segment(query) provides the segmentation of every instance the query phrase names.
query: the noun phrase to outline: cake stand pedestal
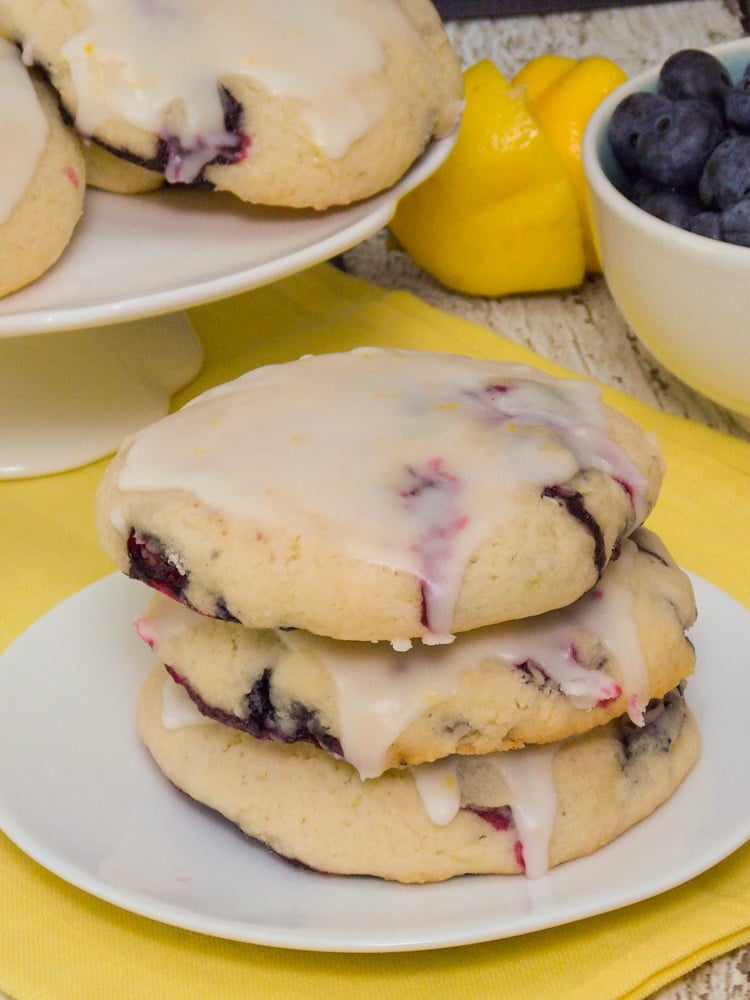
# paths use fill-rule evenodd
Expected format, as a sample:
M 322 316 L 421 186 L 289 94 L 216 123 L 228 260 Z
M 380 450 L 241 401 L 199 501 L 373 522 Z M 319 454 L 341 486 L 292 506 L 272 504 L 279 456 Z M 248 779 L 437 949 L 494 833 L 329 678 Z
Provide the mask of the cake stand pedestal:
M 99 327 L 0 339 L 0 480 L 51 474 L 83 465 L 114 452 L 127 435 L 168 413 L 171 395 L 194 378 L 202 365 L 202 346 L 183 311 Z

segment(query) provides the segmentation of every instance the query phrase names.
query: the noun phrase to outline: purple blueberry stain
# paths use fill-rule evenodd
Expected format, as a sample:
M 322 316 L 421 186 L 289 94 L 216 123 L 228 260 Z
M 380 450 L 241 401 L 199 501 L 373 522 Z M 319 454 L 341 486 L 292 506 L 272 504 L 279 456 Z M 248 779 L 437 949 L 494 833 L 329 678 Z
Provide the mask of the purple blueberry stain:
M 86 136 L 119 158 L 164 175 L 168 183 L 189 185 L 193 187 L 208 188 L 214 187 L 204 176 L 205 167 L 212 165 L 232 165 L 240 162 L 246 158 L 252 141 L 244 126 L 244 108 L 225 88 L 220 86 L 219 90 L 223 113 L 223 128 L 215 133 L 195 136 L 192 142 L 186 144 L 166 129 L 157 139 L 155 155 L 148 157 L 138 156 L 128 149 L 112 145 L 90 136 Z M 73 116 L 63 108 L 63 115 L 67 124 L 74 125 Z
M 247 714 L 244 718 L 208 704 L 183 675 L 167 664 L 166 670 L 175 682 L 182 686 L 202 715 L 231 728 L 244 732 L 257 739 L 285 743 L 306 742 L 317 746 L 336 757 L 343 758 L 340 742 L 320 723 L 317 713 L 298 702 L 293 702 L 281 712 L 273 702 L 271 668 L 266 668 L 256 679 L 246 697 Z
M 621 477 L 614 475 L 613 479 L 625 492 L 630 500 L 632 506 L 635 510 L 635 491 L 632 485 Z
M 464 807 L 487 823 L 495 830 L 499 832 L 507 832 L 515 829 L 515 825 L 512 810 L 508 804 L 500 807 L 485 808 L 472 806 Z M 519 867 L 525 872 L 526 866 L 521 842 L 517 837 L 514 843 L 514 856 Z
M 183 594 L 189 582 L 189 575 L 178 567 L 170 558 L 167 549 L 161 541 L 152 535 L 140 533 L 135 528 L 131 528 L 127 541 L 127 551 L 129 559 L 129 576 L 172 598 L 187 604 Z
M 539 690 L 551 689 L 553 685 L 548 674 L 540 664 L 530 659 L 514 665 L 521 675 L 524 682 L 532 684 Z M 557 688 L 557 684 L 553 686 Z
M 567 694 L 563 685 L 552 677 L 542 664 L 532 659 L 528 659 L 522 662 L 514 664 L 515 669 L 519 671 L 523 682 L 534 685 L 539 691 L 560 694 L 564 696 Z M 619 685 L 614 685 L 611 695 L 599 698 L 593 707 L 604 707 L 617 699 L 623 691 Z M 593 672 L 602 671 L 606 664 L 606 657 L 600 657 L 596 662 L 585 664 L 585 668 Z M 569 659 L 573 662 L 582 665 L 582 661 L 573 645 L 571 646 Z
M 214 617 L 220 620 L 235 623 L 239 623 L 240 620 L 228 609 L 226 602 L 224 598 L 219 598 L 216 602 L 214 614 Z
M 500 832 L 505 832 L 514 827 L 512 811 L 510 805 L 506 805 L 499 807 L 495 807 L 485 808 L 473 806 L 464 807 L 489 824 L 496 830 Z
M 623 717 L 620 723 L 619 739 L 622 749 L 622 758 L 621 765 L 625 774 L 636 760 L 648 754 L 655 753 L 669 753 L 683 725 L 687 711 L 683 683 L 666 694 L 663 699 L 654 699 L 649 702 L 644 713 L 644 725 L 639 727 Z
M 466 528 L 469 520 L 458 501 L 463 485 L 461 479 L 445 468 L 441 458 L 432 458 L 421 466 L 409 465 L 406 470 L 407 484 L 398 491 L 403 507 L 418 520 L 420 531 L 412 546 L 421 563 L 421 624 L 433 632 L 450 632 L 452 609 L 443 607 L 441 599 L 446 589 L 446 571 L 450 566 L 454 552 L 454 538 Z
M 561 485 L 552 485 L 544 488 L 541 495 L 545 498 L 553 499 L 566 509 L 568 513 L 582 524 L 591 535 L 594 545 L 594 563 L 598 573 L 601 574 L 607 562 L 607 555 L 602 532 L 598 523 L 586 508 L 584 498 L 580 492 Z
M 156 537 L 131 528 L 127 542 L 127 551 L 129 559 L 129 576 L 147 585 L 153 589 L 181 603 L 192 610 L 197 610 L 187 598 L 185 593 L 190 581 L 189 573 L 179 567 L 165 545 Z M 238 618 L 228 609 L 225 599 L 220 597 L 216 602 L 212 613 L 198 612 L 223 621 L 238 623 Z
M 645 554 L 659 562 L 662 565 L 668 568 L 670 565 L 669 561 L 660 554 L 654 551 L 645 544 L 642 535 L 636 533 L 631 537 L 631 541 L 635 544 L 637 548 L 641 553 Z

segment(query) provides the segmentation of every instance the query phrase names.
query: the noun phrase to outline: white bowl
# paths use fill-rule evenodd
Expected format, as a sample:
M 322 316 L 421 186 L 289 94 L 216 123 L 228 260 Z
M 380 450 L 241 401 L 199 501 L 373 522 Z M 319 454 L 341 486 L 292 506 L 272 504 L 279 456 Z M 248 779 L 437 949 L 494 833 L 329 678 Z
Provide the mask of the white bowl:
M 731 245 L 690 233 L 650 215 L 630 202 L 619 190 L 625 180 L 607 139 L 607 125 L 615 108 L 626 95 L 639 90 L 656 90 L 660 65 L 634 77 L 611 93 L 594 112 L 584 136 L 582 153 L 595 235 L 606 281 L 617 306 L 639 339 L 668 370 L 694 389 L 744 418 L 745 426 L 750 415 L 750 248 Z M 733 79 L 739 78 L 750 59 L 750 37 L 713 46 L 709 50 L 725 64 Z

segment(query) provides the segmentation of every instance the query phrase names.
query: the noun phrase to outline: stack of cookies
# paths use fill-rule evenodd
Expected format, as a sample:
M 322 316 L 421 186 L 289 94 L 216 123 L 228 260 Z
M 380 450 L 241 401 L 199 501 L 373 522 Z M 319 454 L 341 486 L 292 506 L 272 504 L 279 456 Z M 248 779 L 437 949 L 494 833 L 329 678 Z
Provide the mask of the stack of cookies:
M 139 733 L 160 769 L 178 788 L 221 813 L 280 855 L 325 872 L 374 875 L 404 882 L 431 882 L 466 873 L 543 874 L 550 867 L 594 851 L 655 810 L 678 786 L 699 756 L 699 735 L 682 693 L 695 656 L 685 632 L 696 617 L 691 583 L 644 521 L 657 499 L 664 469 L 657 443 L 621 414 L 604 405 L 595 386 L 579 380 L 559 380 L 526 366 L 434 353 L 362 349 L 261 368 L 207 393 L 126 441 L 105 475 L 96 501 L 101 542 L 122 570 L 157 591 L 136 626 L 159 660 L 142 691 L 138 709 Z

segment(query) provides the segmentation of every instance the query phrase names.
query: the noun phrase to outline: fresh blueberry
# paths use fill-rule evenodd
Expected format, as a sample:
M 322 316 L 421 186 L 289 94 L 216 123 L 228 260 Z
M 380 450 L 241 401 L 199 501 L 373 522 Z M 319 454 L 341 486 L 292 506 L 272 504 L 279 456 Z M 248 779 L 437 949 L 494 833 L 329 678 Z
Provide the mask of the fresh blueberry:
M 697 98 L 707 100 L 719 108 L 723 108 L 725 97 L 731 86 L 731 79 L 726 69 L 720 61 L 710 53 L 699 49 L 683 49 L 671 55 L 664 63 L 660 72 L 658 88 L 660 93 L 674 100 Z
M 641 208 L 645 200 L 657 191 L 664 190 L 661 186 L 646 178 L 639 176 L 632 183 L 626 193 L 630 200 Z
M 671 102 L 663 96 L 649 92 L 639 91 L 626 96 L 616 107 L 608 125 L 608 138 L 615 156 L 625 171 L 634 176 L 638 171 L 636 155 L 636 146 L 643 127 L 657 115 L 666 112 L 671 106 Z
M 721 213 L 708 210 L 704 210 L 694 215 L 687 220 L 683 226 L 687 231 L 713 239 L 718 240 L 723 240 L 722 223 L 722 217 Z
M 636 158 L 639 169 L 644 176 L 666 187 L 686 188 L 697 183 L 710 156 L 723 138 L 723 122 L 720 114 L 714 106 L 701 100 L 678 100 L 644 125 L 637 141 Z
M 742 77 L 728 92 L 725 103 L 725 116 L 729 125 L 733 126 L 743 132 L 750 132 L 750 63 L 746 68 Z
M 622 192 L 637 206 L 668 223 L 704 237 L 750 247 L 750 61 L 736 84 L 720 61 L 710 53 L 696 49 L 682 49 L 665 60 L 659 76 L 657 94 L 642 92 L 629 95 L 615 108 L 608 129 L 609 143 L 627 178 Z
M 750 136 L 736 135 L 726 139 L 718 145 L 708 160 L 699 182 L 699 195 L 703 203 L 710 207 L 717 207 L 723 211 L 750 194 Z
M 745 197 L 721 213 L 721 220 L 723 237 L 726 242 L 741 246 L 750 247 L 750 197 Z
M 668 188 L 655 190 L 640 201 L 640 207 L 654 216 L 664 221 L 684 229 L 688 221 L 702 209 L 700 203 L 694 196 Z

